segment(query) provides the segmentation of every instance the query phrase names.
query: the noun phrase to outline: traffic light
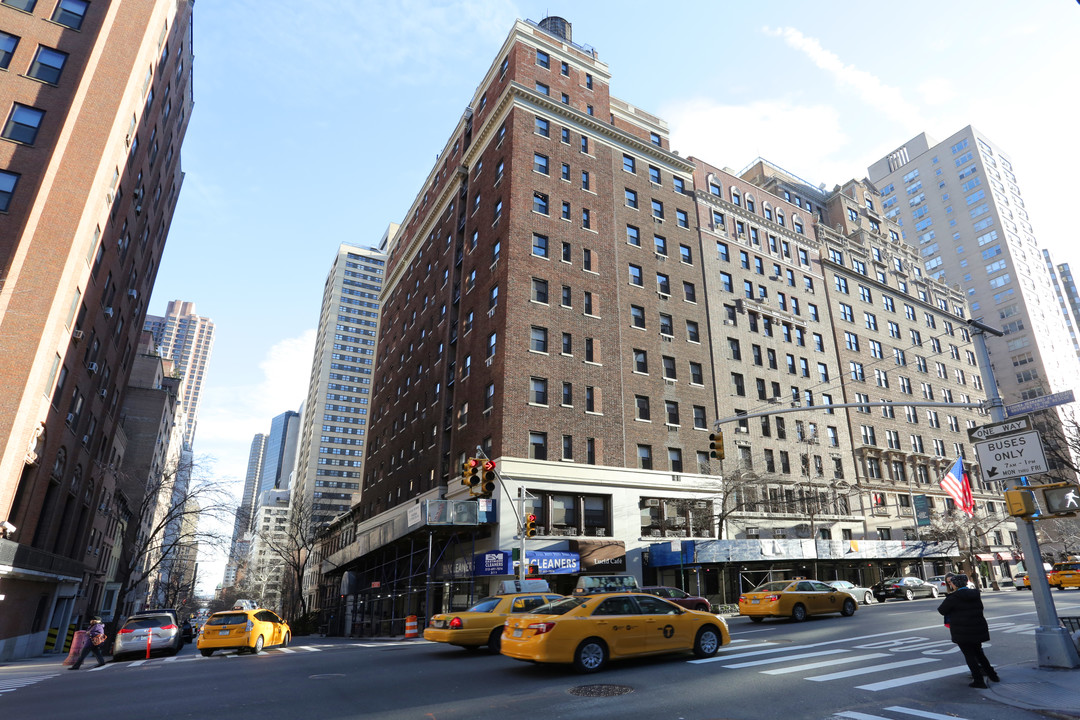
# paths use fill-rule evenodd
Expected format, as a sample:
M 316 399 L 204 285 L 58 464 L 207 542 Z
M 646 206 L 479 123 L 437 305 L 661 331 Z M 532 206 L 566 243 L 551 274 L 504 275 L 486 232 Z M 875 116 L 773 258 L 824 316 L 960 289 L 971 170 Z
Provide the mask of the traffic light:
M 1069 484 L 1055 484 L 1054 488 L 1047 485 L 1043 490 L 1043 508 L 1046 515 L 1073 515 L 1080 511 L 1080 486 Z
M 496 463 L 492 460 L 485 460 L 482 464 L 477 485 L 477 494 L 484 497 L 489 497 L 494 490 L 497 477 L 495 469 Z
M 462 484 L 470 488 L 470 494 L 474 494 L 476 489 L 480 483 L 480 479 L 478 474 L 481 464 L 477 458 L 469 458 L 463 463 L 462 470 Z
M 1008 513 L 1012 516 L 1019 517 L 1027 517 L 1036 514 L 1036 509 L 1033 495 L 1030 490 L 1023 488 L 1005 490 L 1004 495 Z
M 529 538 L 537 536 L 537 529 L 536 524 L 537 516 L 531 513 L 526 515 L 525 522 L 524 535 Z
M 725 456 L 723 442 L 723 434 L 721 430 L 718 431 L 709 435 L 710 443 L 710 457 L 722 460 Z

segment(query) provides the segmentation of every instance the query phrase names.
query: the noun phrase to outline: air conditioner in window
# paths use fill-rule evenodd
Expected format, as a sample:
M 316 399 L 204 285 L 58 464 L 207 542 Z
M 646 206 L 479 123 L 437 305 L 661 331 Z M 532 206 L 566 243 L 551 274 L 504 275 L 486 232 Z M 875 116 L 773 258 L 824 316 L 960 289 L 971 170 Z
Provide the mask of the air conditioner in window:
M 98 393 L 101 398 L 107 398 L 108 394 L 108 390 L 103 388 Z
M 136 215 L 140 215 L 142 211 L 143 208 L 141 202 L 136 202 L 134 205 L 134 211 Z
M 136 289 L 129 289 L 127 292 L 127 296 L 132 299 L 137 299 L 138 295 L 138 293 Z
M 90 436 L 85 434 L 82 438 L 82 444 L 87 446 L 90 442 Z
M 492 307 L 487 311 L 487 315 L 490 319 L 494 316 L 496 308 Z
M 96 374 L 99 368 L 98 363 L 94 362 L 87 363 L 87 368 L 88 372 L 92 374 Z
M 74 413 L 68 413 L 66 417 L 66 423 L 70 425 L 71 424 L 75 422 L 75 417 Z
M 647 500 L 646 498 L 645 505 L 651 507 L 658 507 L 660 504 L 660 500 L 656 498 L 652 498 Z
M 72 338 L 74 341 L 78 341 L 82 339 L 84 335 L 83 331 L 79 330 L 74 330 L 72 333 Z
M 106 317 L 111 318 L 114 316 L 114 311 L 112 307 L 105 307 L 103 313 Z
M 779 275 L 773 275 L 768 278 L 773 281 L 777 281 L 781 280 L 781 276 Z
M 658 297 L 662 300 L 666 300 L 670 298 L 670 294 L 665 293 L 661 292 L 658 292 Z
M 490 367 L 492 363 L 494 357 L 490 357 L 485 359 L 485 366 Z
M 737 433 L 746 434 L 749 432 L 748 428 L 739 426 L 738 425 L 735 429 L 736 434 Z
M 736 325 L 735 321 L 730 319 L 726 319 L 722 321 L 724 325 L 732 326 Z
M 673 379 L 668 378 L 664 378 L 665 383 L 672 386 L 676 385 L 676 381 Z

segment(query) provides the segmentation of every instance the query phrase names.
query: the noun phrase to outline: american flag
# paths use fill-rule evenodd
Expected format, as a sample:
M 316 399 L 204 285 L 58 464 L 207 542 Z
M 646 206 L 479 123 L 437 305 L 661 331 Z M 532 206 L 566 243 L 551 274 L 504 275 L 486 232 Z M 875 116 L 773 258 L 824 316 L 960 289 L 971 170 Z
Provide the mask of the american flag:
M 969 516 L 974 516 L 974 503 L 969 482 L 963 467 L 962 458 L 958 458 L 946 475 L 940 482 L 941 487 L 946 491 L 960 509 Z

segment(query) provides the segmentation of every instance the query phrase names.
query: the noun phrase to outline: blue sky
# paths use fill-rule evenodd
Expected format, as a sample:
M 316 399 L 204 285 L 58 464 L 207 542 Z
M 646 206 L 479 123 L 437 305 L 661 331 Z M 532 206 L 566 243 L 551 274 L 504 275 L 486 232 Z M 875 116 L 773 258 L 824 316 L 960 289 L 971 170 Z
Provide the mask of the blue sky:
M 1080 263 L 1072 204 L 1060 202 L 1062 181 L 1080 167 L 1080 143 L 1076 138 L 1079 5 L 1071 0 L 945 3 L 668 2 L 581 0 L 562 7 L 505 1 L 233 0 L 195 5 L 194 109 L 182 156 L 186 178 L 150 305 L 150 314 L 162 314 L 169 299 L 190 300 L 217 325 L 216 344 L 204 385 L 195 453 L 213 461 L 216 475 L 241 487 L 251 438 L 283 410 L 298 409 L 305 393 L 323 283 L 339 242 L 375 246 L 390 222 L 400 221 L 516 18 L 561 15 L 573 23 L 574 41 L 594 47 L 613 73 L 612 94 L 670 122 L 673 149 L 737 171 L 760 155 L 810 181 L 831 186 L 865 174 L 868 165 L 922 131 L 939 141 L 971 123 L 1010 155 L 1038 240 L 1060 262 Z M 221 578 L 221 560 L 203 556 L 202 590 L 210 591 Z

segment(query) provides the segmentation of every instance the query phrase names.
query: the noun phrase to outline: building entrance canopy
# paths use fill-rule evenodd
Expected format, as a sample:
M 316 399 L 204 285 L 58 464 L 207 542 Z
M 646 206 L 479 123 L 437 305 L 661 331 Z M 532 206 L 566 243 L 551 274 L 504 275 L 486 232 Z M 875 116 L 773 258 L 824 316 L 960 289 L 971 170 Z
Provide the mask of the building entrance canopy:
M 699 540 L 650 544 L 649 564 L 654 567 L 685 565 L 692 563 L 712 563 L 799 560 L 826 560 L 945 558 L 958 555 L 957 544 L 950 542 L 849 540 L 771 539 L 736 539 L 732 540 Z

